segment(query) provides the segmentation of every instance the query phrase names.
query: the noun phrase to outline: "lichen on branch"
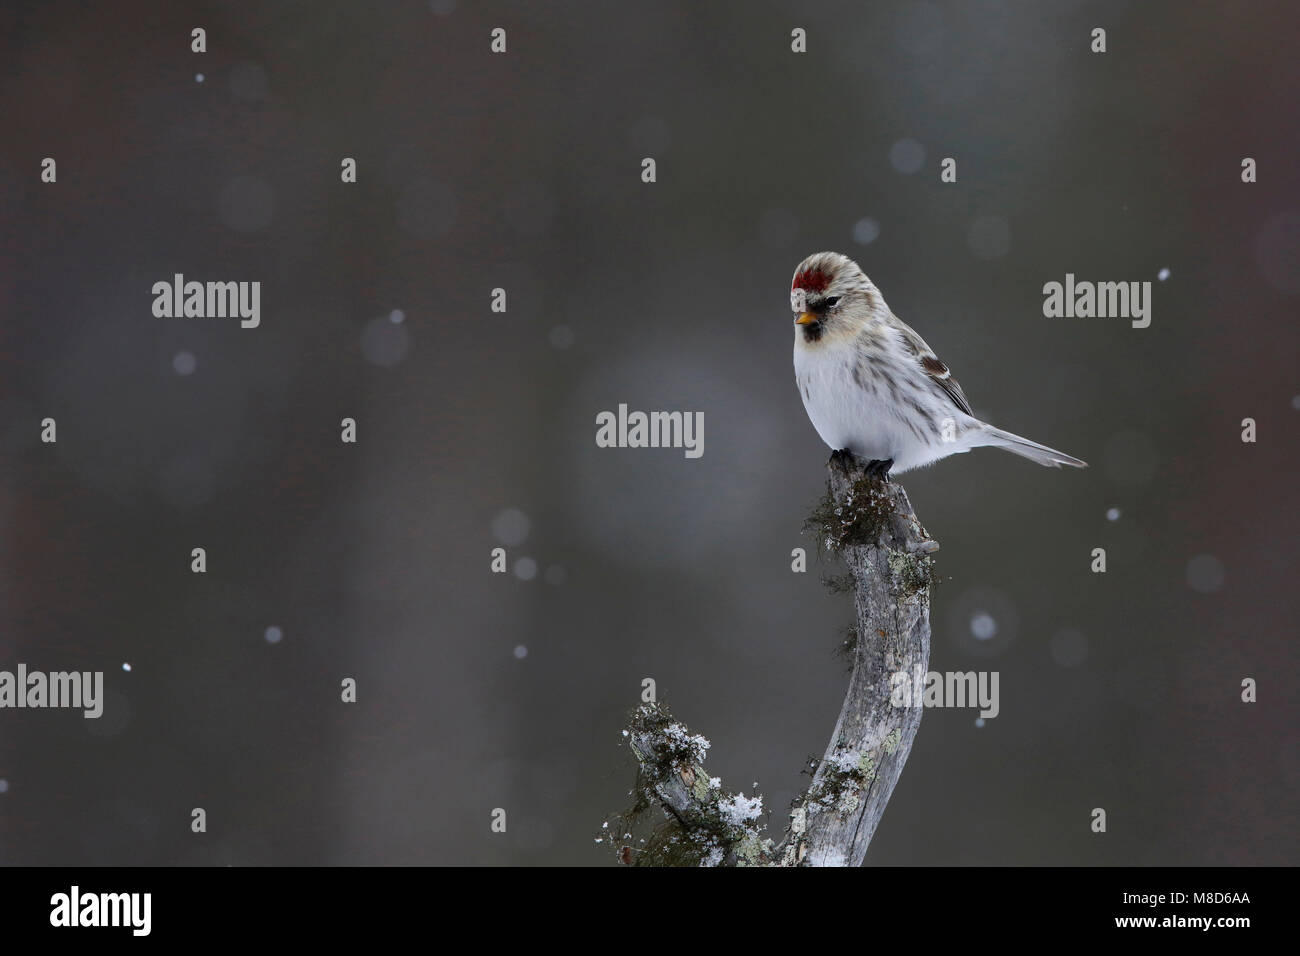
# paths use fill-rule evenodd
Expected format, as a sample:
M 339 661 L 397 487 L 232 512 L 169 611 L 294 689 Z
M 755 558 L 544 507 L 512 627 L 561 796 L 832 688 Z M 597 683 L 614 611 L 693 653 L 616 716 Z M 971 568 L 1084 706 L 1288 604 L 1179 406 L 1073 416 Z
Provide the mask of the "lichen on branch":
M 761 865 L 771 852 L 771 841 L 761 838 L 762 798 L 724 790 L 719 778 L 708 776 L 703 764 L 710 743 L 675 720 L 664 705 L 652 702 L 636 708 L 624 733 L 639 765 L 633 808 L 606 825 L 601 841 L 608 841 L 621 862 L 636 865 L 708 866 L 725 865 Z M 650 818 L 657 808 L 664 812 L 656 826 Z
M 860 865 L 911 748 L 922 715 L 919 707 L 895 707 L 892 697 L 893 675 L 928 669 L 930 591 L 936 579 L 932 554 L 938 547 L 918 521 L 902 486 L 867 475 L 862 462 L 832 455 L 827 493 L 804 525 L 824 550 L 844 560 L 854 595 L 856 622 L 843 651 L 853 662 L 848 692 L 824 757 L 816 764 L 811 785 L 794 803 L 786 833 L 778 845 L 761 835 L 762 799 L 727 791 L 703 769 L 708 741 L 675 720 L 661 704 L 644 704 L 633 713 L 625 735 L 639 765 L 634 807 L 605 826 L 601 842 L 608 841 L 622 862 L 641 865 Z

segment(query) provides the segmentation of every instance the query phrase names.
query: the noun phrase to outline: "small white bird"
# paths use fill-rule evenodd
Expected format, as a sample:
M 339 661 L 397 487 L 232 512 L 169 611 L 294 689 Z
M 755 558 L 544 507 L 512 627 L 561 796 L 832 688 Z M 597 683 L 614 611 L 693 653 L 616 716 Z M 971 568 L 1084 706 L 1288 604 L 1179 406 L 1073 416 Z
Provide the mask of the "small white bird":
M 795 315 L 794 364 L 797 384 L 809 417 L 821 438 L 837 453 L 847 453 L 869 462 L 870 473 L 887 478 L 891 470 L 899 473 L 981 446 L 996 446 L 1046 466 L 1086 467 L 1086 462 L 978 420 L 955 378 L 919 336 L 893 314 L 877 288 L 855 262 L 838 253 L 824 252 L 807 257 L 796 270 L 791 287 L 791 305 Z

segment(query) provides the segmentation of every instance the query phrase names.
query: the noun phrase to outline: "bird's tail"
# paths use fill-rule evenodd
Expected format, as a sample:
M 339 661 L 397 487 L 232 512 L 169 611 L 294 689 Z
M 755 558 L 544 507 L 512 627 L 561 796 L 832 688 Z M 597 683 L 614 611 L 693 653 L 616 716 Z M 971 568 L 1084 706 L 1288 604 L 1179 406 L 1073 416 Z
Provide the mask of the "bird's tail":
M 1087 463 L 1062 452 L 1006 431 L 986 425 L 987 440 L 982 444 L 998 447 L 1042 465 L 1050 467 L 1058 467 L 1065 465 L 1076 467 L 1087 467 Z

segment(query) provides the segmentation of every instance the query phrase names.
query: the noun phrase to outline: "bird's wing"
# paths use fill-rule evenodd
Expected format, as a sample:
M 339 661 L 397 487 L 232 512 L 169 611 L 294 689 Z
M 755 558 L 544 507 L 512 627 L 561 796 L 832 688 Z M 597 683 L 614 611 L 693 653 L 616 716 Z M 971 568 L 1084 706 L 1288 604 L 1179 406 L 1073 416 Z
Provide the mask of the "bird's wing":
M 930 381 L 962 411 L 967 414 L 974 414 L 969 402 L 959 384 L 952 376 L 948 368 L 918 334 L 895 316 L 891 316 L 905 349 L 916 358 L 920 366 Z

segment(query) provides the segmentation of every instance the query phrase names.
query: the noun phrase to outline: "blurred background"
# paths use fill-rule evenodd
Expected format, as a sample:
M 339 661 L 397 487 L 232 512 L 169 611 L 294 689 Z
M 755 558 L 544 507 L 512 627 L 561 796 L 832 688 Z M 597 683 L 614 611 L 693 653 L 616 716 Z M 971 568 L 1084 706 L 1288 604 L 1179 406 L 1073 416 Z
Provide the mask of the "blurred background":
M 977 727 L 975 710 L 930 710 L 868 857 L 869 864 L 1282 864 L 1296 859 L 1297 369 L 1300 233 L 1294 3 L 482 3 L 391 3 L 5 3 L 0 23 L 0 669 L 104 670 L 107 702 L 98 722 L 62 710 L 0 712 L 0 864 L 612 864 L 599 824 L 627 805 L 635 768 L 619 733 L 648 676 L 674 714 L 713 742 L 707 766 L 730 787 L 764 795 L 778 837 L 807 757 L 824 751 L 848 680 L 837 649 L 853 607 L 819 582 L 835 565 L 790 571 L 803 521 L 824 488 L 826 455 L 793 387 L 788 282 L 799 260 L 825 248 L 850 254 L 950 366 L 982 418 L 1090 461 L 1089 470 L 1053 472 L 989 449 L 902 478 L 939 552 L 931 668 L 1000 672 L 1001 714 Z M 154 318 L 151 286 L 173 277 L 262 283 L 262 326 L 245 331 L 236 319 Z M 1152 281 L 1153 321 L 1044 318 L 1042 286 L 1069 273 L 1091 281 Z M 704 412 L 704 453 L 595 447 L 595 414 L 618 408 Z M 1259 681 L 1258 704 L 1239 702 L 1244 677 Z M 940 183 L 942 158 L 957 159 L 958 183 Z M 1108 833 L 1089 831 L 1093 807 L 1107 809 Z M 342 158 L 357 159 L 358 183 L 340 182 Z M 340 442 L 342 418 L 357 419 L 358 443 Z M 1241 158 L 1257 160 L 1258 183 L 1241 183 Z M 57 159 L 57 184 L 40 182 L 42 158 Z M 190 572 L 192 548 L 206 548 L 208 573 Z M 488 51 L 492 28 L 506 29 L 507 53 Z M 57 445 L 39 441 L 44 417 L 57 420 Z M 1090 52 L 1092 28 L 1107 29 L 1107 53 Z M 508 572 L 490 573 L 494 547 L 506 548 Z M 807 54 L 791 53 L 792 29 L 807 30 Z M 207 53 L 190 52 L 193 28 L 207 30 Z M 206 809 L 207 833 L 189 831 L 194 807 Z M 657 160 L 657 183 L 640 181 L 644 157 Z M 492 289 L 507 290 L 507 312 L 490 311 Z M 507 810 L 507 833 L 490 831 L 493 809 Z

